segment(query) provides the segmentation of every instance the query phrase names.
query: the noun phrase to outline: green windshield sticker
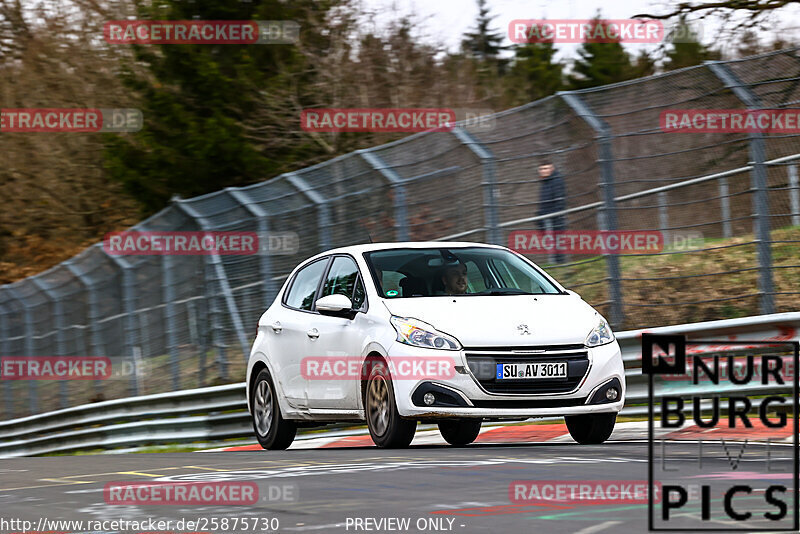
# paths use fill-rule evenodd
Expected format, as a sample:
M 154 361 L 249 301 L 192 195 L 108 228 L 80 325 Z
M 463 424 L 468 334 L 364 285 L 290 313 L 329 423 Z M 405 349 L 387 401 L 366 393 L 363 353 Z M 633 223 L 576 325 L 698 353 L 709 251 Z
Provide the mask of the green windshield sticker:
M 393 297 L 398 295 L 398 291 L 394 290 L 390 290 L 386 292 L 386 295 L 390 297 Z

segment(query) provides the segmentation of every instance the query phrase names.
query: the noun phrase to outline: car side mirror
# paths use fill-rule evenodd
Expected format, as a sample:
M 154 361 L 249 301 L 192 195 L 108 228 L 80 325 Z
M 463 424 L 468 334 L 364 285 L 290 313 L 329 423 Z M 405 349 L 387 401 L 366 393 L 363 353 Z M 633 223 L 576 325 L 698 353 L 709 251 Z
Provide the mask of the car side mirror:
M 355 312 L 352 308 L 352 302 L 347 296 L 339 294 L 332 294 L 321 298 L 316 301 L 316 310 L 321 314 L 330 316 L 351 318 L 355 317 Z
M 568 294 L 576 297 L 581 298 L 580 295 L 573 291 L 567 289 L 566 292 Z

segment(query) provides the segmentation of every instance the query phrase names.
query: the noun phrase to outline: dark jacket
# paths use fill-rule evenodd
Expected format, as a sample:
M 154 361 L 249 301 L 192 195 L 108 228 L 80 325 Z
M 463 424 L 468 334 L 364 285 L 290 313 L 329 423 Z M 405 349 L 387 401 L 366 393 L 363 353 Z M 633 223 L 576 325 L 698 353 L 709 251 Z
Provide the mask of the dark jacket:
M 554 170 L 548 179 L 540 179 L 540 188 L 539 209 L 537 215 L 541 216 L 566 209 L 566 203 L 565 188 L 563 179 L 558 171 Z

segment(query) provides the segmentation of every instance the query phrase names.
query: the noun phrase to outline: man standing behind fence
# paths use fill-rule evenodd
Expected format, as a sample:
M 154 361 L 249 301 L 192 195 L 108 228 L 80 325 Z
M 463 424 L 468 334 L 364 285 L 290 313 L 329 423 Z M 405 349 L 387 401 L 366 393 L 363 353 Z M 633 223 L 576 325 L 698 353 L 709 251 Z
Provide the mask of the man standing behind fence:
M 540 192 L 538 216 L 542 216 L 561 211 L 566 209 L 566 199 L 564 181 L 552 162 L 548 159 L 543 159 L 538 168 L 540 180 Z M 566 230 L 566 219 L 564 215 L 559 215 L 537 221 L 540 231 L 552 230 L 557 231 Z M 556 253 L 554 257 L 555 263 L 563 263 L 565 258 L 563 254 Z

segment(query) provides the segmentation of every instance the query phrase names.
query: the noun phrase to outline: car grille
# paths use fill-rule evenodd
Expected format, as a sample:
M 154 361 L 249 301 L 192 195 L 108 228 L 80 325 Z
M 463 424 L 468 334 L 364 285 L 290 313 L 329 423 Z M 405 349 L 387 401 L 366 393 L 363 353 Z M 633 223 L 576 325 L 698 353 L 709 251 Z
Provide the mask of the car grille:
M 564 345 L 497 347 L 479 347 L 465 348 L 466 359 L 471 371 L 481 385 L 487 392 L 499 394 L 542 394 L 565 393 L 575 390 L 589 369 L 588 351 L 582 344 Z M 531 380 L 527 381 L 517 380 L 496 380 L 496 364 L 501 363 L 530 362 L 556 362 L 567 361 L 568 378 Z

